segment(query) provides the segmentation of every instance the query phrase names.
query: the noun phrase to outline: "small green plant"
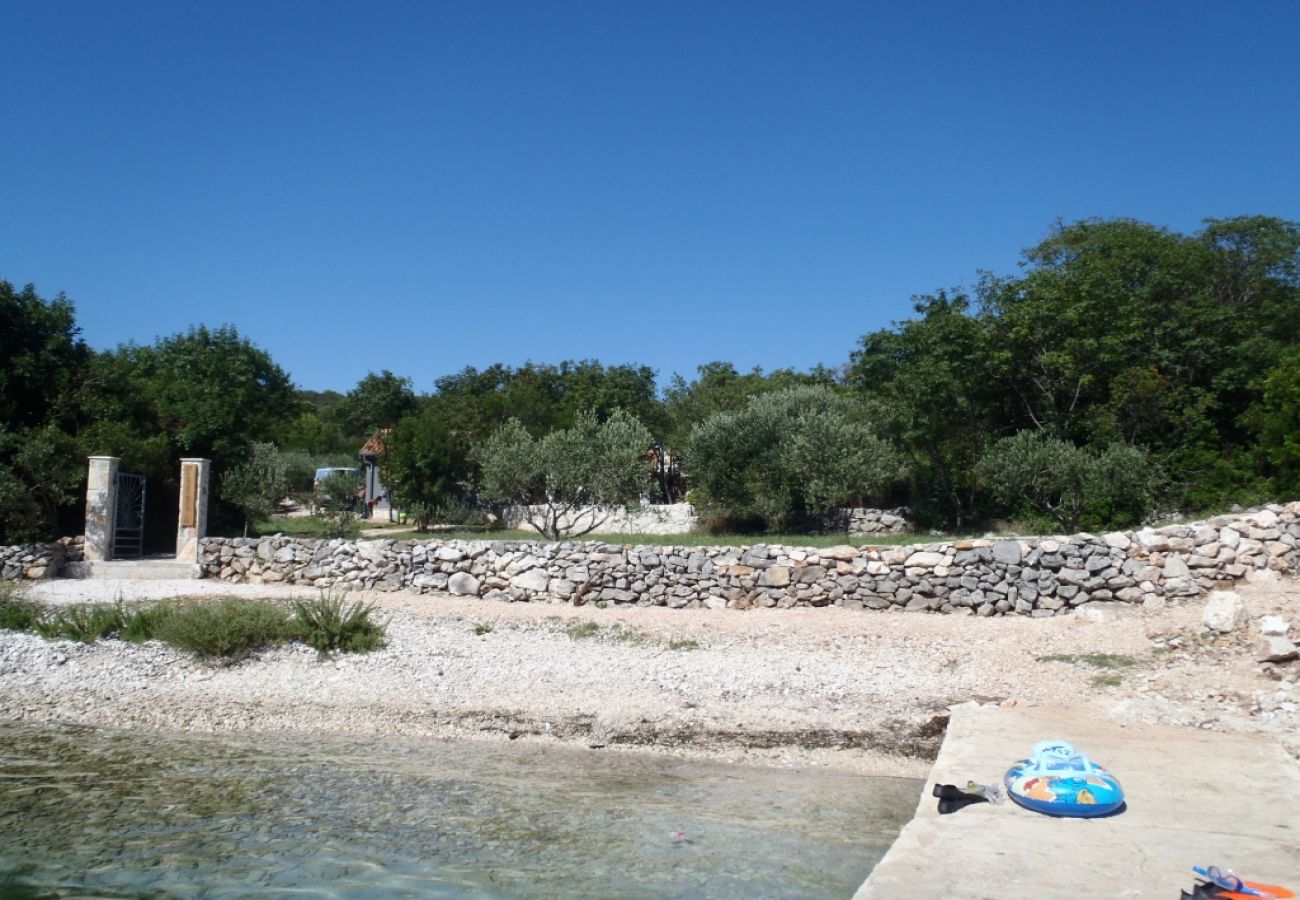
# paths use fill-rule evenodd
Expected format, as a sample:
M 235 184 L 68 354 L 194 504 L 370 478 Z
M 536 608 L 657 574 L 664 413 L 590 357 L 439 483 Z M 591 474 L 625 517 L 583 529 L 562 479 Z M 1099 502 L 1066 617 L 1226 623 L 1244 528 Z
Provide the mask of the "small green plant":
M 66 639 L 88 644 L 117 632 L 122 625 L 122 609 L 115 605 L 78 604 L 59 609 L 51 616 L 35 623 L 36 631 L 46 639 Z
M 1139 665 L 1140 661 L 1131 655 L 1106 653 L 1067 654 L 1053 654 L 1036 658 L 1040 662 L 1061 662 L 1092 667 L 1109 669 L 1118 668 L 1131 668 Z
M 691 639 L 673 639 L 668 642 L 667 647 L 670 651 L 690 651 L 699 649 L 701 645 L 697 640 Z
M 474 626 L 474 633 L 478 636 L 482 636 L 493 632 L 495 626 L 491 623 L 476 623 Z
M 294 602 L 296 636 L 322 654 L 338 651 L 352 653 L 370 652 L 382 646 L 386 625 L 371 619 L 376 607 L 359 601 L 348 605 L 344 595 L 323 593 L 315 600 Z
M 216 602 L 196 601 L 177 606 L 157 623 L 155 637 L 206 659 L 220 659 L 230 664 L 244 659 L 261 647 L 281 643 L 297 636 L 295 626 L 284 608 L 273 602 L 226 598 Z
M 625 626 L 620 623 L 616 623 L 609 628 L 607 636 L 608 640 L 623 643 L 639 646 L 647 643 L 649 639 L 646 633 L 635 627 Z
M 35 627 L 40 618 L 40 606 L 34 602 L 24 599 L 16 588 L 11 583 L 0 583 L 0 630 L 29 631 Z
M 1091 680 L 1091 685 L 1095 687 L 1119 687 L 1122 683 L 1122 677 L 1117 674 L 1101 674 L 1094 676 Z
M 155 638 L 162 624 L 174 611 L 174 604 L 161 603 L 155 605 L 138 607 L 123 611 L 118 636 L 123 640 L 135 643 L 142 643 Z
M 598 609 L 606 609 L 608 605 L 607 601 L 601 600 L 595 602 L 594 606 Z
M 594 637 L 600 632 L 601 627 L 597 622 L 589 621 L 570 621 L 564 624 L 564 632 L 570 638 L 576 640 Z

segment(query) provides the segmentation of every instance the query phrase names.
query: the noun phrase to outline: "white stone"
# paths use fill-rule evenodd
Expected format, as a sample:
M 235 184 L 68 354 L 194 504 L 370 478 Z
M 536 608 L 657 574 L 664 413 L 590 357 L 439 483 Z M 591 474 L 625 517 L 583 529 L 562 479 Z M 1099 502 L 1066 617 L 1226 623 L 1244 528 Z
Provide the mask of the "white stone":
M 1267 508 L 1246 517 L 1247 521 L 1261 528 L 1270 528 L 1276 526 L 1279 521 L 1278 515 Z
M 1259 627 L 1262 634 L 1267 635 L 1286 635 L 1289 629 L 1289 623 L 1279 616 L 1273 615 L 1267 615 L 1259 618 Z
M 461 596 L 477 596 L 479 589 L 479 582 L 473 575 L 463 572 L 457 572 L 450 576 L 447 587 L 450 594 Z
M 1131 542 L 1128 536 L 1121 532 L 1112 532 L 1103 535 L 1103 539 L 1107 545 L 1115 549 L 1126 550 L 1131 546 Z
M 946 558 L 944 554 L 931 551 L 917 551 L 908 556 L 905 563 L 907 567 L 931 568 L 943 564 Z
M 1164 565 L 1164 574 L 1166 578 L 1178 578 L 1187 577 L 1190 573 L 1189 567 L 1183 559 L 1179 556 L 1171 554 L 1166 559 Z
M 510 578 L 511 587 L 539 593 L 545 593 L 549 585 L 550 578 L 545 571 L 540 569 L 534 569 Z
M 1290 662 L 1300 656 L 1300 649 L 1291 641 L 1284 637 L 1276 635 L 1266 635 L 1260 638 L 1257 647 L 1257 659 L 1262 662 L 1273 662 L 1277 663 Z
M 1203 622 L 1207 628 L 1220 633 L 1230 633 L 1245 625 L 1249 619 L 1249 611 L 1243 599 L 1237 593 L 1230 591 L 1216 591 L 1211 593 L 1203 612 Z

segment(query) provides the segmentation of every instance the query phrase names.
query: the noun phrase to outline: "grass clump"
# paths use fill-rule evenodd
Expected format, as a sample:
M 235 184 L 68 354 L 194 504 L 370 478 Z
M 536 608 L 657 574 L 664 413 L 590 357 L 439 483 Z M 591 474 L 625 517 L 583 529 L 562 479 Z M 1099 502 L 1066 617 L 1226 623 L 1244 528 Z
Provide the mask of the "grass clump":
M 297 636 L 297 630 L 286 609 L 273 602 L 228 598 L 215 602 L 193 602 L 177 605 L 153 623 L 153 636 L 205 659 L 219 659 L 228 663 L 240 661 L 262 647 L 282 643 Z
M 494 630 L 494 625 L 491 623 L 476 623 L 474 626 L 474 632 L 476 636 L 481 636 L 492 633 Z
M 34 602 L 26 600 L 12 584 L 0 582 L 0 630 L 27 631 L 33 630 L 40 619 L 40 606 Z
M 1122 675 L 1113 674 L 1101 674 L 1094 676 L 1091 680 L 1092 687 L 1119 687 L 1122 683 Z
M 295 601 L 293 626 L 297 632 L 296 637 L 323 654 L 338 651 L 352 653 L 370 652 L 382 647 L 386 625 L 371 619 L 376 607 L 358 601 L 348 605 L 342 595 L 327 595 L 323 593 L 319 598 L 307 601 Z
M 88 644 L 119 631 L 122 623 L 122 609 L 115 605 L 79 604 L 61 608 L 47 618 L 36 620 L 34 628 L 45 639 L 65 639 Z
M 696 639 L 671 639 L 667 645 L 667 649 L 671 651 L 690 651 L 699 649 L 701 645 Z
M 570 621 L 564 624 L 564 632 L 570 638 L 576 640 L 591 638 L 599 634 L 601 627 L 597 622 L 589 621 Z
M 172 615 L 176 608 L 174 604 L 162 603 L 149 606 L 142 606 L 123 610 L 118 635 L 120 639 L 134 643 L 142 643 L 155 638 L 167 618 Z
M 1141 662 L 1131 655 L 1106 653 L 1071 654 L 1066 653 L 1043 656 L 1036 659 L 1040 662 L 1063 662 L 1103 669 L 1130 668 L 1138 666 Z

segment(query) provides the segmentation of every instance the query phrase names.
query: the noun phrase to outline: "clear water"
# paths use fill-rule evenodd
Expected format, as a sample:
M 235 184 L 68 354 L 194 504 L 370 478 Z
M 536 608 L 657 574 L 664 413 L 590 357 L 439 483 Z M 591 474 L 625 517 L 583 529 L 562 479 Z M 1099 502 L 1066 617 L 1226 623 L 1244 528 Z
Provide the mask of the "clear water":
M 229 737 L 130 734 L 84 728 L 31 728 L 0 724 L 0 898 L 163 896 L 205 898 L 260 896 L 327 897 L 846 897 L 852 894 L 911 815 L 920 781 L 682 762 L 650 756 L 412 739 Z

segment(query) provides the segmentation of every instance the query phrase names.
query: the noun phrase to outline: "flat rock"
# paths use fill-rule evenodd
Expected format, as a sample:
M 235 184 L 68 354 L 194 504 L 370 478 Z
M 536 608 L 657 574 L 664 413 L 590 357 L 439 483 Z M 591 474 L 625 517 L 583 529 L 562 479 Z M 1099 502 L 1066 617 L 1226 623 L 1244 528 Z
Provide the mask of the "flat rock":
M 1261 662 L 1285 663 L 1300 658 L 1300 648 L 1295 643 L 1280 635 L 1264 635 L 1258 641 L 1256 659 Z
M 1207 628 L 1220 633 L 1230 633 L 1245 625 L 1249 619 L 1249 611 L 1243 599 L 1237 593 L 1230 591 L 1216 591 L 1211 593 L 1204 609 L 1202 619 Z

